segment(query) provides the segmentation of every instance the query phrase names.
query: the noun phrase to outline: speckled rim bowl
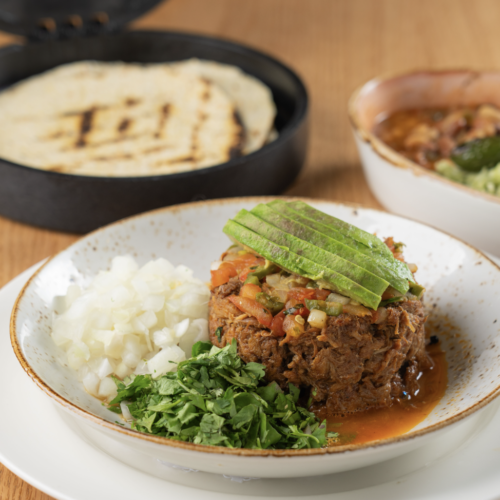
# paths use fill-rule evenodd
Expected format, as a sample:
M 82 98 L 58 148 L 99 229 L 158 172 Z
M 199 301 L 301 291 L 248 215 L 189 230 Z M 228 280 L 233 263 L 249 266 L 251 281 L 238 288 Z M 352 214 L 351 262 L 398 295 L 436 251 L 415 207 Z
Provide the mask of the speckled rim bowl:
M 411 161 L 390 148 L 372 133 L 374 125 L 381 118 L 398 110 L 428 107 L 444 107 L 460 105 L 474 106 L 484 103 L 490 103 L 500 107 L 500 71 L 445 70 L 441 71 L 421 70 L 400 75 L 374 78 L 356 90 L 349 100 L 348 111 L 365 174 L 371 189 L 382 205 L 392 212 L 427 223 L 461 238 L 479 248 L 500 257 L 500 233 L 492 230 L 491 221 L 500 220 L 500 197 L 478 191 L 445 178 Z
M 324 474 L 362 467 L 398 456 L 417 447 L 483 407 L 500 393 L 500 350 L 498 316 L 498 304 L 500 292 L 500 269 L 480 252 L 453 237 L 421 224 L 379 211 L 318 200 L 305 200 L 318 208 L 383 237 L 392 236 L 406 243 L 405 254 L 408 260 L 419 264 L 418 279 L 427 287 L 426 300 L 430 310 L 429 323 L 442 342 L 449 366 L 449 386 L 443 399 L 424 421 L 407 434 L 366 444 L 315 450 L 257 450 L 231 449 L 190 444 L 139 433 L 116 423 L 117 417 L 84 391 L 72 370 L 58 362 L 58 350 L 49 336 L 54 297 L 65 293 L 69 283 L 85 286 L 98 271 L 108 267 L 113 256 L 120 254 L 132 254 L 142 264 L 153 258 L 164 257 L 176 264 L 182 263 L 192 268 L 196 276 L 208 281 L 210 264 L 227 248 L 229 241 L 222 231 L 224 223 L 242 208 L 250 209 L 258 203 L 268 201 L 273 198 L 240 198 L 192 203 L 154 211 L 118 222 L 88 235 L 54 257 L 35 273 L 18 297 L 11 317 L 11 340 L 17 358 L 30 377 L 52 400 L 74 417 L 81 427 L 91 428 L 94 443 L 121 460 L 125 452 L 135 456 L 141 464 L 153 459 L 210 472 L 257 477 L 296 477 Z

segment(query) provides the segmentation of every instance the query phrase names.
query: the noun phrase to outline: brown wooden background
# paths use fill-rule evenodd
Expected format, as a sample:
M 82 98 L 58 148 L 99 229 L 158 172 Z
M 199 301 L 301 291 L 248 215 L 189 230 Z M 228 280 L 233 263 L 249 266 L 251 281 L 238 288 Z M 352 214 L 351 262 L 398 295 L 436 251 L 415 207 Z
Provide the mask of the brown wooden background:
M 362 174 L 349 127 L 346 110 L 347 98 L 356 87 L 371 78 L 382 73 L 421 68 L 500 68 L 500 2 L 493 0 L 316 0 L 171 0 L 162 4 L 133 25 L 138 28 L 186 30 L 228 38 L 248 44 L 276 56 L 297 70 L 306 82 L 312 99 L 310 144 L 307 164 L 298 180 L 288 193 L 298 195 L 361 203 L 370 207 L 381 207 L 368 189 Z M 29 266 L 71 244 L 78 236 L 38 229 L 0 218 L 0 287 L 5 284 Z M 45 500 L 50 497 L 33 488 L 0 465 L 0 500 Z M 14 37 L 0 33 L 0 44 L 12 43 Z M 50 461 L 50 449 L 46 458 Z

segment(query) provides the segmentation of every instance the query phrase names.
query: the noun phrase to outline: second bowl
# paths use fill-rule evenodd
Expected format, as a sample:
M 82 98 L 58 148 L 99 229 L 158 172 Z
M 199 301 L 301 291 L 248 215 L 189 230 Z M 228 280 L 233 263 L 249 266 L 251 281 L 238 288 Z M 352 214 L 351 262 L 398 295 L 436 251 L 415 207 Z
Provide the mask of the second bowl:
M 373 79 L 354 92 L 349 103 L 349 113 L 356 142 L 365 174 L 371 189 L 381 204 L 392 212 L 424 222 L 457 236 L 479 248 L 500 257 L 500 232 L 495 229 L 500 219 L 500 197 L 481 192 L 449 180 L 409 160 L 389 147 L 373 134 L 373 128 L 379 120 L 397 111 L 424 108 L 452 108 L 458 106 L 476 106 L 482 104 L 500 105 L 500 72 L 478 72 L 466 70 L 450 71 L 418 71 L 394 77 Z

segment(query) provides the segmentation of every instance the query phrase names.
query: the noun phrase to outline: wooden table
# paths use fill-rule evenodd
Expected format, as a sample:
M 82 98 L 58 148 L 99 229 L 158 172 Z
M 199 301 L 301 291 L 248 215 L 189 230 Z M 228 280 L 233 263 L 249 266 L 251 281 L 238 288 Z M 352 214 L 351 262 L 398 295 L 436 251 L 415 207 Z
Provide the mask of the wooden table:
M 276 56 L 297 70 L 305 80 L 311 96 L 311 131 L 309 153 L 305 169 L 288 194 L 316 197 L 353 202 L 376 208 L 380 206 L 369 190 L 361 170 L 348 122 L 346 107 L 348 97 L 357 86 L 376 75 L 416 68 L 500 68 L 500 3 L 493 0 L 350 0 L 172 0 L 162 4 L 133 25 L 138 28 L 184 30 L 225 37 L 248 44 Z M 0 287 L 31 265 L 71 244 L 78 236 L 29 227 L 0 217 Z M 0 500 L 40 500 L 50 498 L 29 485 L 0 465 Z M 11 43 L 16 38 L 0 33 L 0 44 Z

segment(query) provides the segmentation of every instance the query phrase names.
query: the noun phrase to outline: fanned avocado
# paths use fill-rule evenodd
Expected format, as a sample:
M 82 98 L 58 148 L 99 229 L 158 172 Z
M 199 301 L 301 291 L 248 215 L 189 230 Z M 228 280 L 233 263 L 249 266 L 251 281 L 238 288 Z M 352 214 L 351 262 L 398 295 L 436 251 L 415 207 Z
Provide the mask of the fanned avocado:
M 283 214 L 276 211 L 268 205 L 260 204 L 252 209 L 251 213 L 270 224 L 275 226 L 285 232 L 325 250 L 359 266 L 377 276 L 387 281 L 390 285 L 404 295 L 408 291 L 409 287 L 408 279 L 400 277 L 398 273 L 389 267 L 384 265 L 384 260 L 375 254 L 371 257 L 356 250 L 298 221 L 293 220 Z
M 272 242 L 232 220 L 229 220 L 224 227 L 223 231 L 229 236 L 258 253 L 267 259 L 274 262 L 287 271 L 304 276 L 316 281 L 323 280 L 331 286 L 331 289 L 351 298 L 372 309 L 376 309 L 380 303 L 381 297 L 347 278 L 289 250 L 287 247 L 283 247 Z
M 339 256 L 329 252 L 320 247 L 296 237 L 270 224 L 244 209 L 235 216 L 234 221 L 251 230 L 270 241 L 290 250 L 291 252 L 304 257 L 318 264 L 351 280 L 377 295 L 382 295 L 389 285 L 387 281 L 356 265 L 346 260 Z
M 380 259 L 384 265 L 393 271 L 400 277 L 405 278 L 412 283 L 414 283 L 413 275 L 406 264 L 394 258 L 393 254 L 384 243 L 373 235 L 369 235 L 378 240 L 384 248 L 380 253 L 377 246 L 377 248 L 370 247 L 342 233 L 338 230 L 331 226 L 322 218 L 326 222 L 317 221 L 298 211 L 292 207 L 292 203 L 286 203 L 281 200 L 275 200 L 267 204 L 272 209 L 285 215 L 290 218 L 303 224 L 333 239 L 370 257 Z M 331 217 L 327 215 L 310 207 L 313 210 L 326 217 Z M 303 204 L 307 207 L 309 205 Z

